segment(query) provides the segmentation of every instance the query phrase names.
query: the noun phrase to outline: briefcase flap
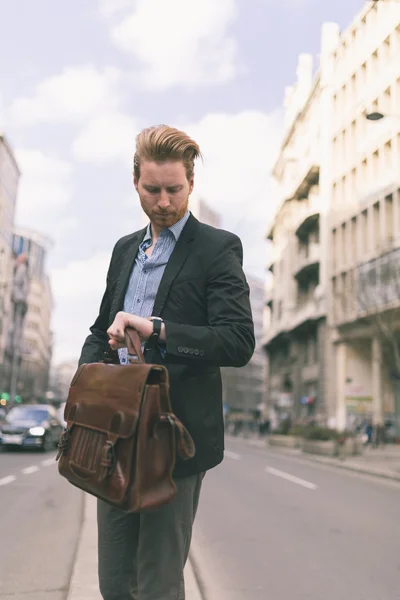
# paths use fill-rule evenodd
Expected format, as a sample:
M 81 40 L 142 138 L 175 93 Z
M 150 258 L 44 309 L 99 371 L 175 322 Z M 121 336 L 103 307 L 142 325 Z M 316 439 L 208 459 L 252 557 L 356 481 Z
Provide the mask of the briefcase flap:
M 142 398 L 146 385 L 158 385 L 168 388 L 168 373 L 164 366 L 141 364 L 120 365 L 100 363 L 82 364 L 72 380 L 64 415 L 69 427 L 72 423 L 109 434 L 110 433 L 120 438 L 129 438 L 134 434 L 139 416 Z

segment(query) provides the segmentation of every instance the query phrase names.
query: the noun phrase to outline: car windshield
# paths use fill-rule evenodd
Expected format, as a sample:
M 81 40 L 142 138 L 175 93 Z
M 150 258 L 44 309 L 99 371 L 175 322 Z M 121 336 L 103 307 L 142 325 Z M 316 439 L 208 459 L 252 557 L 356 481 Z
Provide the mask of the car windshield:
M 48 411 L 45 409 L 37 409 L 25 407 L 18 407 L 11 409 L 7 417 L 7 421 L 10 423 L 16 423 L 26 421 L 32 421 L 40 423 L 48 418 Z

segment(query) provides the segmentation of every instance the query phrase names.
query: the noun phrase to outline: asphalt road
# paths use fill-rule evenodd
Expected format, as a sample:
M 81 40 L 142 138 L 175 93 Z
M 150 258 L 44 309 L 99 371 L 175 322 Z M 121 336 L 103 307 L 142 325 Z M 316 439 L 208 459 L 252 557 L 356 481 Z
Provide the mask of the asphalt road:
M 58 475 L 54 452 L 44 454 L 30 451 L 0 452 L 0 599 L 5 600 L 62 600 L 66 598 L 82 517 L 82 494 Z
M 193 555 L 208 600 L 335 600 L 339 598 L 355 600 L 400 600 L 400 485 L 395 482 L 385 481 L 314 463 L 248 445 L 245 441 L 227 441 L 227 452 L 223 465 L 209 472 L 204 481 L 193 541 Z

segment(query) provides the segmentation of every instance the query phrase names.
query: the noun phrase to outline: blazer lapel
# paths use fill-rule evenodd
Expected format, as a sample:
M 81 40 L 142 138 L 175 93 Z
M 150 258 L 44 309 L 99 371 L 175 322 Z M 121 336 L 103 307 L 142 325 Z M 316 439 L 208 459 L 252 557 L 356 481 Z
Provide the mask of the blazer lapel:
M 174 280 L 183 266 L 190 252 L 191 248 L 190 242 L 194 239 L 196 230 L 199 223 L 196 218 L 191 215 L 182 232 L 169 259 L 159 286 L 155 301 L 152 316 L 160 316 L 163 309 L 171 286 Z
M 147 228 L 139 231 L 133 239 L 130 245 L 126 250 L 121 266 L 121 268 L 111 306 L 111 319 L 114 320 L 116 313 L 123 309 L 124 300 L 126 291 L 140 244 L 144 238 Z

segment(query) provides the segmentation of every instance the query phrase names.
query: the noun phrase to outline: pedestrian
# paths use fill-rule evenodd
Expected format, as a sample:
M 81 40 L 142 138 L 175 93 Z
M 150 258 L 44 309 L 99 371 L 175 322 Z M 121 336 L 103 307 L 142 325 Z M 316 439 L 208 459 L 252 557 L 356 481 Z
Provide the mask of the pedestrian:
M 242 244 L 236 235 L 200 223 L 188 210 L 189 197 L 194 186 L 194 160 L 201 156 L 198 144 L 182 131 L 164 125 L 145 129 L 137 136 L 134 160 L 134 183 L 143 210 L 150 221 L 148 226 L 119 240 L 114 247 L 108 272 L 106 288 L 98 316 L 82 349 L 79 364 L 100 361 L 108 346 L 121 364 L 128 363 L 123 331 L 128 327 L 135 328 L 143 342 L 146 361 L 165 365 L 169 372 L 172 409 L 192 435 L 196 448 L 194 459 L 184 462 L 178 458 L 174 473 L 177 495 L 171 503 L 151 512 L 127 513 L 98 500 L 98 546 L 100 591 L 104 600 L 181 600 L 185 598 L 183 573 L 190 546 L 192 530 L 204 474 L 223 460 L 224 430 L 220 367 L 240 367 L 248 362 L 254 351 L 254 334 L 248 287 L 242 268 Z

